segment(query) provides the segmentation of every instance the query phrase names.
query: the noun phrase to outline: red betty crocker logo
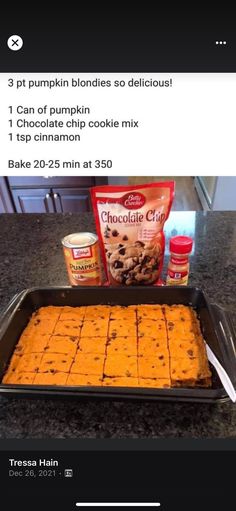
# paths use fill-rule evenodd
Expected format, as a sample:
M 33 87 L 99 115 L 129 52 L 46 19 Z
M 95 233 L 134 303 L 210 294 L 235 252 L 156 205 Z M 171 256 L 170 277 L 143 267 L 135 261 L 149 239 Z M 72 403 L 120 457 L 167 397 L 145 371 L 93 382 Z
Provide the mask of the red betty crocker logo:
M 123 196 L 120 201 L 122 205 L 126 208 L 131 210 L 134 209 L 138 209 L 143 207 L 146 201 L 146 199 L 143 194 L 142 194 L 138 192 L 133 192 L 135 193 L 128 193 Z

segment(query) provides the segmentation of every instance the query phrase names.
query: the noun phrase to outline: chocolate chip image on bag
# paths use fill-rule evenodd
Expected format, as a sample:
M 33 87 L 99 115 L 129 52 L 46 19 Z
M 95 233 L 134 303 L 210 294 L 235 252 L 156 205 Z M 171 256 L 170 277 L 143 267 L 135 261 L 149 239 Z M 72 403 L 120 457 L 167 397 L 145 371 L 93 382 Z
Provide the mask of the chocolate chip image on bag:
M 103 260 L 109 284 L 114 285 L 148 285 L 157 283 L 162 269 L 165 246 L 164 225 L 169 215 L 174 195 L 174 181 L 153 183 L 143 185 L 129 186 L 98 186 L 91 189 L 92 201 L 97 231 L 99 238 Z

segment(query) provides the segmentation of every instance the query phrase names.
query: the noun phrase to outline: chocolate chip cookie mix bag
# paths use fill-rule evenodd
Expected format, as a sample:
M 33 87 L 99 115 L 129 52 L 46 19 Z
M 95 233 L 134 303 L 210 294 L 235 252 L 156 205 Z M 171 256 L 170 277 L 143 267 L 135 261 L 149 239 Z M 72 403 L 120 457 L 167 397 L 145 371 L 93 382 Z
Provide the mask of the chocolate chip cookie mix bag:
M 109 285 L 115 286 L 144 285 L 157 284 L 162 269 L 165 247 L 165 238 L 163 229 L 171 208 L 174 196 L 174 181 L 132 186 L 98 186 L 91 189 L 92 201 L 97 231 L 99 238 L 102 256 Z

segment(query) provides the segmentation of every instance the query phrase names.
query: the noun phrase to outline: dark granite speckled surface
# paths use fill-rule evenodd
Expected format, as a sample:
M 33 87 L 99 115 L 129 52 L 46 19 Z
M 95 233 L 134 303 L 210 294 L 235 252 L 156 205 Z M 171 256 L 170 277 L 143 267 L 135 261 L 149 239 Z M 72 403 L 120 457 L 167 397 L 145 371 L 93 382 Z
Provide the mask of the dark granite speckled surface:
M 44 400 L 8 399 L 0 398 L 0 438 L 105 438 L 206 437 L 236 437 L 236 405 L 229 403 L 219 405 L 167 403 L 141 403 L 88 401 Z M 78 215 L 0 215 L 0 313 L 12 296 L 24 288 L 35 286 L 64 285 L 68 283 L 60 241 L 63 236 L 71 232 L 88 230 L 94 232 L 94 223 L 90 213 Z M 236 212 L 175 212 L 170 215 L 166 228 L 167 237 L 176 234 L 189 234 L 194 236 L 195 240 L 194 252 L 191 258 L 191 270 L 189 284 L 196 285 L 207 292 L 211 300 L 229 309 L 236 326 Z M 165 259 L 164 274 L 168 257 Z

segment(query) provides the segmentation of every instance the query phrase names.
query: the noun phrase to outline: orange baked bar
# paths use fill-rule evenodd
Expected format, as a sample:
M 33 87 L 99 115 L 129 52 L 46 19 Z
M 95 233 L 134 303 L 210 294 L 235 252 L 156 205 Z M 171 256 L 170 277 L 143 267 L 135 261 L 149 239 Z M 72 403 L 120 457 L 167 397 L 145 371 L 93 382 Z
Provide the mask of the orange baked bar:
M 206 354 L 204 341 L 195 311 L 190 307 L 179 305 L 142 304 L 127 306 L 117 305 L 113 306 L 101 305 L 74 307 L 42 307 L 34 313 L 19 340 L 3 378 L 2 383 L 16 385 L 39 385 L 127 387 L 159 388 L 205 386 L 211 386 L 211 374 Z

